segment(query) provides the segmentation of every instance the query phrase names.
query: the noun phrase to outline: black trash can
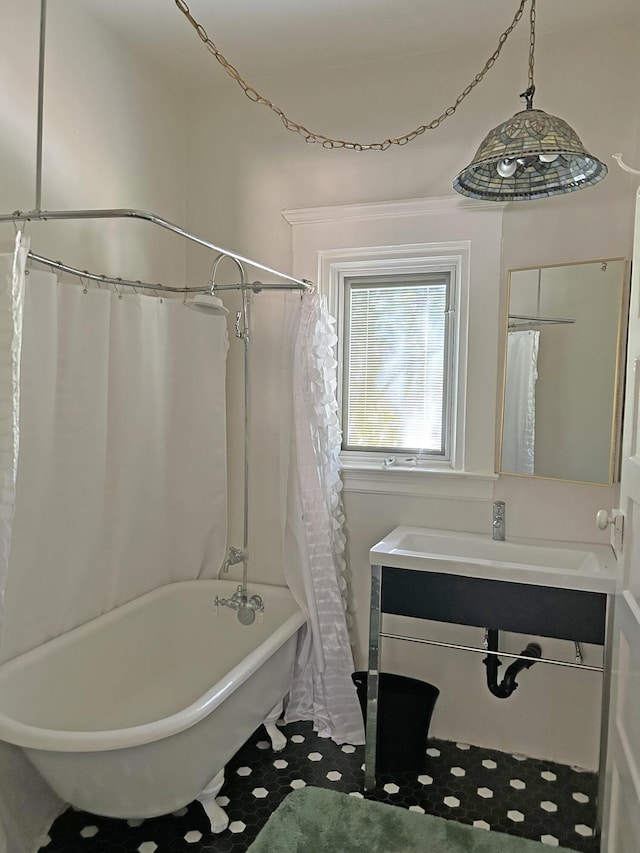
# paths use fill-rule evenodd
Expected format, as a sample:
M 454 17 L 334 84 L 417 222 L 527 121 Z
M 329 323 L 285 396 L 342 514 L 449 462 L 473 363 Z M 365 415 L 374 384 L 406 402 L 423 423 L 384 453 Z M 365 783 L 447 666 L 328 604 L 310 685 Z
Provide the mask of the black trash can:
M 376 762 L 378 770 L 421 770 L 425 763 L 429 724 L 439 692 L 435 686 L 419 680 L 391 673 L 379 673 L 378 682 L 377 757 Z M 366 726 L 367 680 L 368 673 L 360 670 L 352 675 Z

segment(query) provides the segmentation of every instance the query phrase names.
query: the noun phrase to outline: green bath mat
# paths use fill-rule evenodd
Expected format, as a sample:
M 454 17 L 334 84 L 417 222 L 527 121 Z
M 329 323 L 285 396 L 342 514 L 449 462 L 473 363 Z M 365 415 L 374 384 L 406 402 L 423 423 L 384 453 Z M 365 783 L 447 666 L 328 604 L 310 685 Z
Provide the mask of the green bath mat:
M 543 853 L 552 849 L 540 843 L 466 825 L 453 821 L 409 811 L 402 808 L 362 799 L 325 789 L 305 787 L 289 794 L 272 815 L 246 853 Z M 567 848 L 556 848 L 557 853 L 570 853 Z

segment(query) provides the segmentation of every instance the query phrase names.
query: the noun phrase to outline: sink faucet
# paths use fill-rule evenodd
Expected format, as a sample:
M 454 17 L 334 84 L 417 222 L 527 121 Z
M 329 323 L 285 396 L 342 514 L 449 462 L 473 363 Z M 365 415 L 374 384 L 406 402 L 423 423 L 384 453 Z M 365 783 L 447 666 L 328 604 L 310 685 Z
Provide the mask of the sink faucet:
M 492 536 L 494 540 L 503 541 L 505 540 L 505 501 L 498 500 L 493 503 Z

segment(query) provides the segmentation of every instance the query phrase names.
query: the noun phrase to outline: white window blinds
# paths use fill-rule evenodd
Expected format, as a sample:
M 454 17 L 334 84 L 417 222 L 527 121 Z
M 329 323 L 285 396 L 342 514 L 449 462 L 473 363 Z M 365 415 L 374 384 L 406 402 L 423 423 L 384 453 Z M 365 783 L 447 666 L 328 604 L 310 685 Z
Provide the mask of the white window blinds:
M 345 281 L 345 335 L 343 393 L 344 450 L 399 451 L 442 456 L 446 454 L 446 416 L 449 379 L 448 328 L 450 283 L 448 273 L 423 276 L 399 276 L 393 279 L 356 278 Z

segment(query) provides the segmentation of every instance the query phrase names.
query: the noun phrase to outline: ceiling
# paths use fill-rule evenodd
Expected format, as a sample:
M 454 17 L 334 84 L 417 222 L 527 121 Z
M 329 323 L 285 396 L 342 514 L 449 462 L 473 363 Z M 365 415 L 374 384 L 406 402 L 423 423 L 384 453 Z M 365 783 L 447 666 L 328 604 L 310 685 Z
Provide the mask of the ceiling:
M 458 47 L 480 39 L 490 55 L 497 45 L 499 35 L 510 25 L 520 0 L 316 0 L 186 0 L 193 16 L 202 24 L 217 47 L 249 82 L 259 82 L 260 76 L 357 64 Z M 84 0 L 83 6 L 89 7 L 104 24 L 120 32 L 142 55 L 163 68 L 185 86 L 194 87 L 219 82 L 225 72 L 213 59 L 173 0 Z M 607 22 L 637 20 L 639 0 L 541 0 L 537 5 L 537 38 L 551 31 L 566 31 L 568 38 L 577 27 L 602 25 Z M 524 20 L 517 27 L 514 38 L 527 38 L 528 21 Z

